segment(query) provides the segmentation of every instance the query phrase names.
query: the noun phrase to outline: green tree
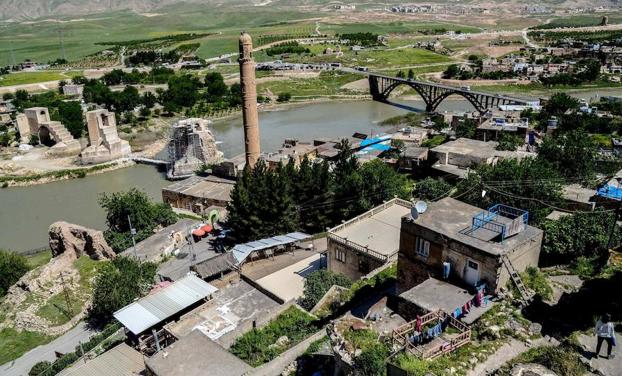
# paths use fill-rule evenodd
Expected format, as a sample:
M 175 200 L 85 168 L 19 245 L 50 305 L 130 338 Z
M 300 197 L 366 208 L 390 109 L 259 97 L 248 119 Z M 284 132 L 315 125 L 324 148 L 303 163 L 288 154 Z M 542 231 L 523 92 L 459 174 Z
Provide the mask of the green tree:
M 151 92 L 145 92 L 142 97 L 142 104 L 146 107 L 144 108 L 150 109 L 154 107 L 157 101 L 157 99 L 155 95 Z
M 120 93 L 115 93 L 115 110 L 122 112 L 132 111 L 136 107 L 141 104 L 141 97 L 136 87 L 127 85 Z
M 460 73 L 460 69 L 458 65 L 454 64 L 450 64 L 442 74 L 442 77 L 446 79 L 450 79 L 455 77 Z
M 532 223 L 539 224 L 551 211 L 550 206 L 557 206 L 562 204 L 562 178 L 555 167 L 547 162 L 538 158 L 527 158 L 520 160 L 512 159 L 499 161 L 496 165 L 481 165 L 476 167 L 458 187 L 457 195 L 461 196 L 460 200 L 482 208 L 487 208 L 495 204 L 503 204 L 529 211 L 529 218 Z M 482 191 L 486 191 L 486 195 L 482 198 Z
M 334 206 L 334 220 L 337 222 L 341 220 L 350 218 L 360 211 L 358 205 L 360 197 L 360 190 L 362 185 L 361 176 L 357 173 L 358 167 L 358 160 L 351 150 L 349 142 L 344 139 L 336 146 L 340 151 L 335 162 L 333 173 L 334 179 L 333 178 Z
M 453 187 L 452 185 L 442 180 L 428 177 L 423 180 L 416 183 L 413 195 L 416 198 L 423 200 L 430 201 L 434 201 L 448 196 Z
M 579 103 L 577 99 L 572 97 L 565 93 L 561 92 L 552 95 L 544 104 L 543 109 L 543 113 L 549 116 L 560 116 L 569 110 L 577 110 L 579 107 Z
M 93 294 L 92 305 L 89 310 L 88 315 L 90 323 L 99 327 L 103 326 L 111 321 L 113 313 L 138 298 L 146 294 L 153 283 L 157 265 L 149 262 L 143 263 L 136 259 L 125 257 L 118 257 L 111 262 L 104 265 L 95 278 L 93 286 Z
M 154 228 L 160 225 L 167 226 L 175 223 L 177 218 L 168 204 L 162 203 L 153 203 L 149 198 L 146 193 L 135 188 L 125 192 L 117 192 L 109 194 L 104 193 L 99 199 L 100 206 L 106 211 L 107 230 L 105 230 L 104 235 L 109 244 L 116 252 L 120 252 L 128 248 L 132 244 L 128 216 L 130 217 L 133 228 L 137 229 L 136 241 L 141 241 L 152 235 Z
M 563 176 L 574 179 L 590 179 L 594 177 L 596 166 L 596 161 L 597 150 L 594 143 L 587 133 L 580 130 L 565 133 L 556 137 L 545 137 L 539 148 L 538 158 L 552 164 Z
M 357 375 L 366 376 L 381 376 L 386 374 L 386 365 L 385 360 L 389 355 L 389 349 L 384 345 L 380 343 L 377 343 L 369 348 L 362 351 L 361 354 L 354 359 Z
M 199 80 L 195 76 L 188 74 L 178 76 L 172 76 L 168 82 L 168 90 L 165 92 L 163 105 L 167 108 L 172 109 L 178 109 L 184 107 L 192 107 L 196 102 L 198 98 L 198 89 L 202 86 Z
M 80 138 L 86 128 L 82 112 L 82 108 L 79 102 L 75 101 L 59 101 L 57 105 L 58 105 L 58 111 L 61 123 L 64 125 L 74 138 Z
M 415 79 L 414 78 L 415 75 L 413 70 L 409 68 L 407 76 L 409 80 Z
M 13 252 L 0 249 L 0 297 L 5 296 L 9 288 L 19 280 L 29 269 L 28 263 L 25 257 Z
M 358 170 L 358 174 L 360 178 L 361 185 L 359 193 L 359 202 L 358 206 L 361 211 L 368 210 L 382 203 L 395 197 L 406 199 L 411 199 L 412 185 L 408 178 L 398 173 L 392 168 L 379 159 L 375 159 L 362 165 Z
M 468 118 L 469 119 L 464 119 L 458 123 L 455 132 L 457 138 L 469 138 L 473 139 L 475 136 L 477 128 L 477 124 L 475 120 Z
M 280 103 L 289 102 L 292 96 L 291 93 L 285 92 L 283 92 L 278 94 L 277 101 L 278 102 Z
M 299 300 L 299 304 L 308 311 L 312 309 L 333 285 L 349 288 L 352 284 L 352 281 L 346 276 L 340 273 L 335 273 L 325 269 L 320 269 L 309 274 L 304 281 L 304 296 Z
M 222 74 L 218 72 L 210 72 L 206 74 L 206 75 L 204 80 L 208 95 L 211 99 L 212 102 L 223 97 L 228 93 L 229 89 L 225 83 Z
M 508 133 L 509 132 L 502 132 L 499 138 L 498 143 L 496 150 L 507 151 L 516 151 L 520 146 L 524 144 L 524 138 L 520 136 Z
M 51 368 L 52 364 L 51 362 L 47 361 L 40 361 L 35 364 L 30 370 L 28 374 L 30 376 L 37 376 L 41 374 L 45 371 Z

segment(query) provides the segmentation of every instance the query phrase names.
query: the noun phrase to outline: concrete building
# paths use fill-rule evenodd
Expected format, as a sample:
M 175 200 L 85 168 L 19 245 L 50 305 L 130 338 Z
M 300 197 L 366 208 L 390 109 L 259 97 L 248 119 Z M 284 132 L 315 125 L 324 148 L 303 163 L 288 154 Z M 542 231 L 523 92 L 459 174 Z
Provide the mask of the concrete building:
M 181 120 L 172 125 L 168 150 L 169 158 L 168 177 L 172 179 L 178 179 L 191 176 L 203 165 L 214 165 L 223 162 L 223 153 L 218 150 L 215 139 L 212 133 L 209 129 L 210 122 L 204 119 L 198 118 L 190 118 Z
M 63 94 L 69 96 L 76 96 L 81 97 L 83 93 L 84 87 L 84 85 L 67 84 L 62 87 Z
M 127 157 L 131 154 L 131 149 L 128 141 L 123 140 L 119 138 L 117 130 L 116 118 L 114 113 L 104 109 L 86 112 L 86 117 L 88 130 L 89 146 L 82 151 L 81 156 L 82 162 L 86 164 L 91 164 L 100 163 Z
M 496 205 L 488 210 L 483 210 L 452 198 L 445 198 L 431 204 L 427 211 L 414 220 L 409 216 L 402 219 L 400 235 L 398 265 L 398 288 L 400 292 L 406 291 L 421 283 L 430 277 L 449 280 L 461 285 L 473 287 L 485 283 L 487 292 L 496 293 L 510 280 L 510 270 L 521 272 L 530 266 L 537 266 L 543 235 L 543 231 L 527 224 L 528 213 L 519 209 Z
M 266 163 L 269 168 L 276 168 L 281 164 L 286 165 L 291 159 L 294 163 L 298 167 L 305 157 L 311 160 L 315 159 L 317 155 L 317 151 L 318 147 L 310 143 L 299 142 L 297 139 L 286 139 L 281 149 L 280 149 L 275 153 L 262 154 L 261 157 Z
M 341 273 L 356 280 L 383 266 L 397 259 L 399 244 L 401 218 L 410 212 L 411 202 L 395 198 L 328 231 L 328 269 L 334 272 Z
M 187 179 L 177 182 L 161 189 L 163 202 L 167 203 L 174 208 L 180 209 L 192 212 L 200 215 L 207 214 L 212 210 L 219 210 L 222 219 L 224 210 L 230 200 L 230 195 L 235 185 L 235 181 L 212 176 L 204 177 L 194 176 Z
M 176 376 L 180 375 L 189 376 L 220 376 L 224 375 L 235 376 L 241 376 L 252 370 L 250 366 L 226 350 L 218 344 L 210 339 L 199 330 L 194 330 L 189 334 L 170 346 L 164 351 L 158 353 L 146 360 L 147 374 L 153 376 Z
M 399 169 L 403 171 L 414 171 L 420 166 L 427 161 L 429 149 L 425 147 L 415 146 L 408 146 L 403 152 L 400 156 L 398 163 Z
M 50 147 L 48 154 L 52 156 L 56 156 L 60 157 L 67 156 L 74 156 L 79 154 L 81 150 L 81 145 L 68 131 L 63 124 L 57 121 L 51 121 L 48 109 L 44 107 L 34 107 L 23 110 L 28 123 L 28 134 L 22 134 L 22 137 L 26 137 L 29 139 L 31 135 L 36 135 L 39 139 L 39 143 Z M 25 131 L 25 123 L 22 123 L 22 127 Z
M 453 175 L 459 178 L 464 178 L 467 174 L 469 168 L 479 164 L 495 165 L 499 160 L 515 158 L 519 159 L 533 154 L 525 152 L 502 151 L 496 150 L 498 143 L 493 141 L 487 142 L 465 138 L 460 138 L 454 141 L 450 141 L 429 150 L 429 158 L 437 161 L 432 167 L 439 171 Z
M 245 144 L 246 164 L 252 169 L 260 156 L 259 125 L 257 105 L 256 80 L 255 75 L 255 64 L 253 58 L 253 48 L 251 35 L 243 31 L 239 39 L 239 57 L 240 79 L 243 103 L 243 117 Z

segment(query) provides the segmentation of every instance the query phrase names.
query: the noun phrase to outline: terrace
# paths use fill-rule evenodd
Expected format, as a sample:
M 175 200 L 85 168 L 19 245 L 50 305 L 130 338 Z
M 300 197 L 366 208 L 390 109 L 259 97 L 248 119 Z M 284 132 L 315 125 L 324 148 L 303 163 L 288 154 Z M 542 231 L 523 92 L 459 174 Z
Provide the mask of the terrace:
M 432 360 L 451 352 L 467 344 L 471 341 L 471 328 L 443 311 L 439 310 L 420 317 L 420 324 L 415 320 L 408 323 L 393 330 L 392 338 L 393 344 L 424 360 Z M 420 343 L 415 343 L 414 338 L 439 324 L 444 328 L 440 334 L 431 338 L 423 339 Z M 416 330 L 419 324 L 421 328 L 421 332 Z

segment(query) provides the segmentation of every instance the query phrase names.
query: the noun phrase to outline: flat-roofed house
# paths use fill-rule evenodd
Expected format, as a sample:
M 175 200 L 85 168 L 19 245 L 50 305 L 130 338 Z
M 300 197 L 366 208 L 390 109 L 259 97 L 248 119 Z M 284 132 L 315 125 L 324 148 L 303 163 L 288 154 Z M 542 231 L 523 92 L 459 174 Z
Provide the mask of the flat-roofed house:
M 528 215 L 526 211 L 502 205 L 496 205 L 488 209 L 484 210 L 452 198 L 446 198 L 430 204 L 427 211 L 414 220 L 410 217 L 402 218 L 398 262 L 398 291 L 406 291 L 430 278 L 447 279 L 462 285 L 474 287 L 485 284 L 487 292 L 494 294 L 510 280 L 512 272 L 521 272 L 530 266 L 537 266 L 543 235 L 543 231 L 527 224 Z
M 334 272 L 341 273 L 355 280 L 364 276 L 388 263 L 396 260 L 399 247 L 400 225 L 402 218 L 410 212 L 411 203 L 407 201 L 396 198 L 372 209 L 340 225 L 329 230 L 328 237 L 328 269 Z

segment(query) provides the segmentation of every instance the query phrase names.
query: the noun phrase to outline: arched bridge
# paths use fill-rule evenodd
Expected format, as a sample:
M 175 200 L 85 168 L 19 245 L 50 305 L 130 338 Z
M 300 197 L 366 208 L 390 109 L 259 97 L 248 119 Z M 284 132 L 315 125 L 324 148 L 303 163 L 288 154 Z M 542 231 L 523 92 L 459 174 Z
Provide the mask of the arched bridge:
M 526 100 L 512 97 L 487 93 L 472 91 L 467 88 L 461 88 L 434 83 L 380 75 L 370 73 L 368 76 L 370 89 L 373 100 L 386 103 L 391 92 L 397 87 L 401 85 L 406 85 L 416 90 L 425 102 L 427 112 L 432 112 L 436 110 L 440 103 L 450 95 L 460 95 L 469 101 L 479 112 L 483 113 L 492 108 L 501 105 L 528 105 L 530 102 Z

